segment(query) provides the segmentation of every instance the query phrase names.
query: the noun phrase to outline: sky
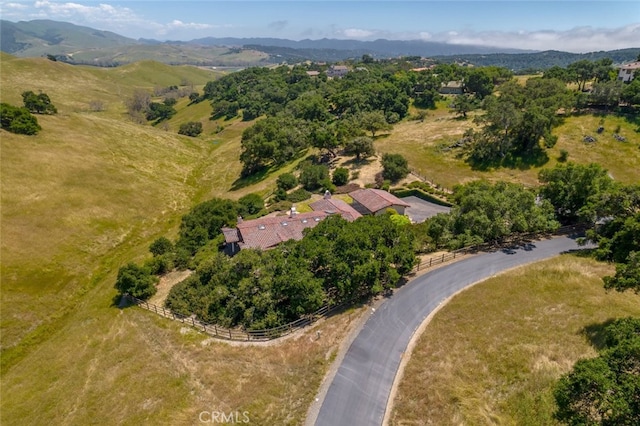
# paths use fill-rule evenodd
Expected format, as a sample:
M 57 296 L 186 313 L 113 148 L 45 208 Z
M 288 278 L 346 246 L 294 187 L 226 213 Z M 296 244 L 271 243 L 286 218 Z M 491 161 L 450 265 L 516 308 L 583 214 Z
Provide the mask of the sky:
M 532 1 L 519 0 L 501 1 L 440 1 L 430 0 L 398 1 L 345 1 L 333 0 L 311 1 L 302 0 L 278 1 L 159 1 L 155 0 L 123 1 L 10 1 L 0 0 L 0 18 L 14 22 L 41 19 L 63 21 L 109 31 L 133 38 L 147 38 L 161 40 L 188 40 L 206 37 L 272 37 L 296 40 L 325 38 L 367 40 L 382 38 L 400 40 L 420 40 L 537 50 L 560 50 L 580 53 L 640 46 L 640 0 L 590 1 L 586 0 Z

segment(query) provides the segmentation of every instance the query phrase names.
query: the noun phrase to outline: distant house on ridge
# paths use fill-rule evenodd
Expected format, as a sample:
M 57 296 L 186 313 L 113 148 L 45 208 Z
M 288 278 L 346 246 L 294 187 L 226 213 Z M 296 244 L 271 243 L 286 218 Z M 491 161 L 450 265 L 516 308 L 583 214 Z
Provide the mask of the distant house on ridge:
M 450 81 L 446 84 L 443 83 L 443 84 L 438 91 L 441 94 L 446 94 L 459 95 L 463 93 L 463 87 L 462 82 L 458 81 Z
M 622 65 L 618 69 L 618 80 L 628 83 L 634 79 L 634 74 L 640 70 L 640 61 L 634 62 Z
M 327 69 L 326 73 L 328 77 L 335 78 L 340 78 L 347 74 L 349 72 L 349 68 L 347 66 L 341 65 L 332 65 Z

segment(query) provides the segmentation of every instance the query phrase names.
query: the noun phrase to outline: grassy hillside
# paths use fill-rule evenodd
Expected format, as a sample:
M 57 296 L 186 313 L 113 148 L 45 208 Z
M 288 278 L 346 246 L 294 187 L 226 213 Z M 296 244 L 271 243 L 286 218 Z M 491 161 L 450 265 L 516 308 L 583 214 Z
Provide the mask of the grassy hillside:
M 132 123 L 126 117 L 123 101 L 136 87 L 150 88 L 156 85 L 180 84 L 182 78 L 202 84 L 212 73 L 189 67 L 174 67 L 148 62 L 115 69 L 100 69 L 76 67 L 43 59 L 17 59 L 2 55 L 2 101 L 20 105 L 22 90 L 41 90 L 48 93 L 59 112 L 56 116 L 39 116 L 42 132 L 32 138 L 2 131 L 2 331 L 2 349 L 11 348 L 57 312 L 65 312 L 65 307 L 78 301 L 78 293 L 97 283 L 96 277 L 118 268 L 118 262 L 102 269 L 109 255 L 124 247 L 140 251 L 140 244 L 154 236 L 174 229 L 181 215 L 196 202 L 210 196 L 226 194 L 239 173 L 240 165 L 237 159 L 239 136 L 246 123 L 230 122 L 223 143 L 207 132 L 200 138 L 182 137 L 173 132 Z M 100 112 L 89 112 L 88 104 L 93 100 L 103 101 L 107 110 Z M 208 105 L 204 103 L 194 107 L 206 119 Z M 214 125 L 207 120 L 206 128 Z
M 22 57 L 42 57 L 48 55 L 62 57 L 74 63 L 107 66 L 130 63 L 145 60 L 151 60 L 169 64 L 195 64 L 225 66 L 247 66 L 265 63 L 269 60 L 269 54 L 258 50 L 246 49 L 239 50 L 217 46 L 213 47 L 180 43 L 176 44 L 146 43 L 132 39 L 107 31 L 102 31 L 65 22 L 46 20 L 21 21 L 16 23 L 2 20 L 0 26 L 2 33 L 0 47 L 3 51 Z
M 242 130 L 252 124 L 234 120 L 208 121 L 211 109 L 207 102 L 191 105 L 183 98 L 176 105 L 178 112 L 170 121 L 156 127 L 130 122 L 123 102 L 136 90 L 192 83 L 198 90 L 218 73 L 191 67 L 172 67 L 149 61 L 108 69 L 69 65 L 40 58 L 20 59 L 1 53 L 0 100 L 21 106 L 23 90 L 45 91 L 60 111 L 55 116 L 38 116 L 43 131 L 31 138 L 0 131 L 0 166 L 2 225 L 0 280 L 2 391 L 2 424 L 38 423 L 43 417 L 55 424 L 87 424 L 97 421 L 124 424 L 157 423 L 194 424 L 201 410 L 249 411 L 256 424 L 300 424 L 328 363 L 352 319 L 348 314 L 324 321 L 321 341 L 314 341 L 315 331 L 269 348 L 241 348 L 209 340 L 139 309 L 118 310 L 113 305 L 115 279 L 119 266 L 148 256 L 147 247 L 158 235 L 175 236 L 180 217 L 194 204 L 214 196 L 237 198 L 249 192 L 268 193 L 274 186 L 275 174 L 250 185 L 236 185 L 242 167 L 238 160 Z M 473 171 L 453 154 L 437 148 L 458 138 L 464 129 L 443 104 L 423 122 L 400 123 L 391 135 L 377 139 L 378 150 L 404 153 L 413 167 L 446 186 L 481 176 L 534 182 L 536 170 Z M 567 148 L 571 160 L 600 159 L 616 178 L 627 181 L 634 179 L 634 162 L 638 165 L 637 135 L 631 122 L 606 118 L 607 135 L 619 123 L 629 145 L 617 145 L 602 138 L 587 150 L 571 135 L 582 126 L 589 129 L 600 119 L 588 116 L 567 120 L 556 149 Z M 197 139 L 176 135 L 181 123 L 200 120 L 205 130 Z M 90 105 L 101 101 L 105 110 L 95 111 Z
M 264 191 L 275 183 L 272 176 L 253 186 L 231 191 L 241 167 L 238 161 L 239 138 L 247 123 L 231 120 L 220 133 L 214 133 L 215 123 L 208 121 L 209 106 L 205 103 L 187 107 L 183 99 L 167 130 L 131 123 L 126 117 L 122 101 L 137 87 L 150 88 L 158 84 L 180 84 L 180 79 L 199 76 L 200 70 L 167 67 L 152 63 L 105 70 L 72 66 L 40 59 L 17 59 L 2 55 L 1 100 L 19 104 L 22 90 L 47 91 L 59 112 L 56 116 L 38 117 L 43 129 L 35 138 L 1 132 L 2 230 L 1 264 L 2 358 L 2 424 L 38 423 L 43 417 L 54 424 L 89 424 L 97 421 L 122 424 L 159 423 L 194 424 L 201 410 L 249 411 L 256 424 L 300 424 L 331 358 L 350 323 L 350 316 L 335 318 L 319 324 L 323 332 L 319 342 L 304 336 L 270 348 L 244 348 L 213 341 L 138 309 L 119 310 L 113 306 L 115 276 L 120 265 L 146 256 L 149 243 L 160 235 L 174 236 L 181 215 L 196 203 L 214 196 L 237 198 L 250 191 Z M 204 119 L 205 131 L 199 139 L 180 136 L 174 132 L 182 120 Z M 89 112 L 87 104 L 96 98 L 108 105 L 104 112 Z
M 73 51 L 81 46 L 90 49 L 120 46 L 137 43 L 137 41 L 108 31 L 102 31 L 87 27 L 79 26 L 70 23 L 47 20 L 22 21 L 17 23 L 2 20 L 0 24 L 2 28 L 2 50 L 10 53 L 19 52 L 25 56 L 41 56 L 45 54 L 59 54 Z
M 421 424 L 485 424 L 556 425 L 552 415 L 555 408 L 552 390 L 557 377 L 569 370 L 578 358 L 597 356 L 592 339 L 612 319 L 628 316 L 640 316 L 640 295 L 605 292 L 601 277 L 615 272 L 612 266 L 588 259 L 567 255 L 517 269 L 490 279 L 461 293 L 437 313 L 418 341 L 406 368 L 396 396 L 390 425 Z
M 448 149 L 451 145 L 461 138 L 466 129 L 475 126 L 472 115 L 466 120 L 461 120 L 447 108 L 449 101 L 440 101 L 437 110 L 431 111 L 424 121 L 406 121 L 396 125 L 391 135 L 379 137 L 376 142 L 376 149 L 382 152 L 391 152 L 403 154 L 409 160 L 409 165 L 431 180 L 449 188 L 458 183 L 482 178 L 494 181 L 501 180 L 520 182 L 533 186 L 537 184 L 537 174 L 542 167 L 554 167 L 562 149 L 569 152 L 568 160 L 580 163 L 597 162 L 607 169 L 615 179 L 627 183 L 639 182 L 640 174 L 637 169 L 640 162 L 640 117 L 588 114 L 566 118 L 563 124 L 552 132 L 559 137 L 557 144 L 552 148 L 547 150 L 548 161 L 540 167 L 524 165 L 512 168 L 499 168 L 486 171 L 474 170 L 466 163 L 459 149 Z M 627 142 L 619 142 L 612 136 L 619 125 L 619 133 L 626 138 Z M 592 144 L 584 143 L 583 138 L 587 135 L 597 136 L 597 142 Z M 595 132 L 601 124 L 605 127 L 604 133 L 600 135 Z

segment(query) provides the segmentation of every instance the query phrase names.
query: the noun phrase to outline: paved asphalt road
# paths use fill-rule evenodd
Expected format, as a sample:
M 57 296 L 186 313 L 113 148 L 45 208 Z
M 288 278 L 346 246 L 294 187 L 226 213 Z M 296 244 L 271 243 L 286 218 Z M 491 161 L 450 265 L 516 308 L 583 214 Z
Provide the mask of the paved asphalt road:
M 461 289 L 507 269 L 524 264 L 552 257 L 560 253 L 578 248 L 575 240 L 568 237 L 559 237 L 536 242 L 523 247 L 475 256 L 438 269 L 416 278 L 398 291 L 373 312 L 349 348 L 329 388 L 321 407 L 315 426 L 369 426 L 382 424 L 389 395 L 401 358 L 414 332 L 428 315 L 443 301 Z

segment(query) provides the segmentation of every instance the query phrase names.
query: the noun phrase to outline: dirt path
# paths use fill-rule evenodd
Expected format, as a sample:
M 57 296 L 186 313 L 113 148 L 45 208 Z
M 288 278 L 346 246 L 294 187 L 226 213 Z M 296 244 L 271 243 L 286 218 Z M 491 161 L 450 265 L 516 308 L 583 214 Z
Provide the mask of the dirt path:
M 151 305 L 152 304 L 159 306 L 164 306 L 164 303 L 172 287 L 176 284 L 182 281 L 188 277 L 193 271 L 189 270 L 182 271 L 173 271 L 168 273 L 161 277 L 159 282 L 157 286 L 157 290 L 156 294 L 151 297 L 148 301 Z

